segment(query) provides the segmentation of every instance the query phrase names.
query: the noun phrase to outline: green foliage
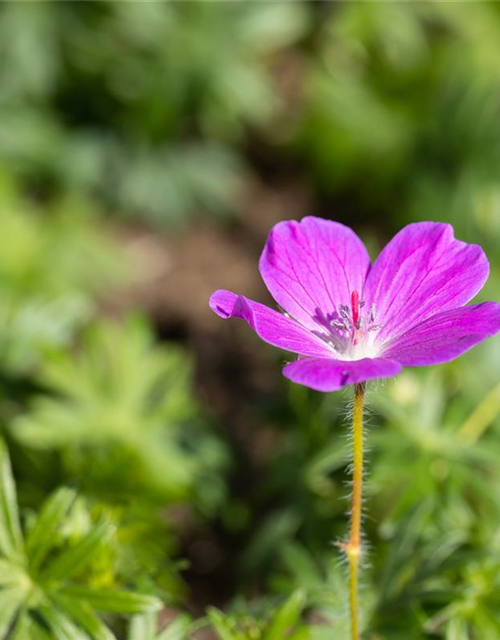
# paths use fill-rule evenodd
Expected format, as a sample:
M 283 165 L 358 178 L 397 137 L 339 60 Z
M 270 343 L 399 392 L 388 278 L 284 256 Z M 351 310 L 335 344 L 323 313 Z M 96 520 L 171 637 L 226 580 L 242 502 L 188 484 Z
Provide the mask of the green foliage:
M 55 348 L 67 345 L 76 331 L 88 318 L 93 306 L 93 297 L 124 276 L 118 270 L 123 263 L 121 254 L 108 235 L 107 229 L 84 204 L 76 199 L 62 201 L 48 209 L 35 206 L 19 196 L 9 176 L 0 174 L 0 286 L 2 294 L 0 304 L 0 353 L 3 371 L 18 375 L 29 373 L 44 355 Z
M 174 346 L 157 346 L 149 325 L 137 316 L 120 322 L 103 321 L 89 325 L 81 337 L 80 345 L 72 352 L 53 349 L 40 368 L 34 381 L 36 393 L 31 392 L 7 423 L 8 432 L 22 448 L 22 490 L 31 504 L 37 504 L 47 489 L 62 482 L 76 483 L 80 492 L 93 499 L 95 511 L 118 529 L 119 533 L 98 558 L 98 572 L 103 585 L 109 588 L 112 577 L 150 589 L 159 589 L 168 601 L 176 600 L 185 589 L 178 575 L 184 563 L 173 559 L 179 544 L 174 534 L 175 522 L 166 511 L 167 505 L 180 505 L 189 516 L 210 517 L 219 509 L 226 490 L 222 474 L 227 454 L 223 444 L 207 428 L 207 423 L 193 396 L 191 385 L 191 363 L 184 350 Z
M 385 508 L 385 517 L 400 517 L 405 514 L 405 509 L 417 502 L 430 502 L 435 508 L 439 505 L 463 514 L 464 523 L 475 515 L 482 518 L 492 516 L 500 505 L 487 486 L 489 482 L 500 481 L 496 462 L 500 452 L 494 439 L 479 436 L 490 426 L 489 422 L 477 425 L 473 413 L 471 421 L 466 407 L 457 399 L 450 398 L 450 386 L 442 370 L 433 370 L 422 381 L 412 373 L 405 373 L 390 394 L 379 395 L 374 401 L 387 418 L 386 429 L 373 433 L 371 441 L 377 455 L 383 455 L 385 462 L 374 471 L 370 490 L 377 494 L 382 486 L 392 486 L 391 477 L 398 477 L 398 490 L 390 504 L 392 509 L 401 510 L 397 515 Z M 498 388 L 494 388 L 492 397 L 486 393 L 486 401 L 496 407 L 496 414 L 491 414 L 491 420 L 497 419 L 499 410 Z M 400 386 L 409 395 L 398 400 L 398 390 Z M 467 488 L 475 486 L 474 498 L 471 503 Z M 400 499 L 398 494 L 406 495 L 406 499 Z
M 307 604 L 314 613 L 314 617 L 319 623 L 309 625 L 311 640 L 326 640 L 333 632 L 338 640 L 348 640 L 350 631 L 346 586 L 347 571 L 340 563 L 339 552 L 330 551 L 319 556 L 315 556 L 311 553 L 301 544 L 297 542 L 292 542 L 285 545 L 282 549 L 283 574 L 277 573 L 273 578 L 273 587 L 281 591 L 288 590 L 295 585 L 301 585 L 307 594 Z M 371 610 L 371 601 L 373 597 L 364 583 L 362 592 L 364 605 L 361 612 L 364 621 L 367 611 Z
M 335 537 L 339 538 L 344 534 L 346 525 L 345 512 L 347 506 L 344 470 L 349 463 L 348 441 L 341 436 L 345 430 L 344 408 L 350 400 L 343 394 L 325 398 L 297 385 L 290 385 L 287 401 L 282 401 L 271 416 L 280 441 L 279 454 L 272 456 L 261 484 L 253 494 L 251 507 L 259 514 L 265 514 L 246 546 L 242 562 L 242 568 L 246 579 L 253 579 L 262 572 L 276 569 L 282 548 L 299 536 L 311 549 L 318 550 L 328 546 Z M 262 420 L 270 420 L 267 414 Z
M 21 640 L 70 640 L 111 640 L 115 637 L 108 625 L 95 612 L 129 615 L 160 609 L 160 602 L 152 596 L 125 591 L 96 588 L 90 584 L 88 571 L 96 553 L 115 533 L 114 528 L 105 519 L 94 523 L 84 532 L 76 532 L 72 526 L 72 515 L 77 496 L 72 490 L 63 488 L 58 490 L 45 502 L 38 515 L 24 533 L 22 531 L 14 481 L 6 448 L 3 442 L 0 446 L 0 563 L 1 567 L 0 612 L 0 637 Z
M 212 607 L 208 609 L 206 618 L 193 622 L 188 615 L 177 616 L 174 621 L 160 629 L 155 614 L 149 613 L 133 617 L 129 626 L 127 640 L 195 640 L 197 630 L 209 629 L 218 640 L 282 640 L 286 638 L 293 640 L 306 640 L 313 637 L 303 619 L 306 602 L 306 596 L 304 590 L 297 590 L 278 605 L 257 606 L 257 612 L 255 605 L 250 605 L 251 612 L 247 610 L 248 605 L 240 603 L 234 609 L 242 609 L 227 613 Z
M 242 162 L 234 145 L 242 139 L 246 127 L 264 125 L 276 111 L 278 101 L 267 62 L 269 55 L 285 48 L 304 32 L 307 11 L 299 4 L 270 3 L 266 5 L 243 3 L 214 6 L 207 2 L 138 4 L 107 2 L 98 5 L 48 4 L 31 7 L 14 3 L 3 6 L 0 15 L 0 54 L 4 62 L 0 74 L 0 103 L 4 132 L 0 140 L 0 157 L 32 182 L 57 183 L 64 187 L 97 194 L 122 211 L 145 215 L 156 222 L 173 223 L 199 210 L 226 213 L 233 203 L 238 189 Z
M 285 637 L 291 640 L 305 640 L 310 637 L 307 627 L 301 623 L 301 617 L 305 604 L 305 593 L 300 590 L 295 592 L 283 603 L 279 607 L 271 609 L 267 616 L 263 620 L 249 615 L 227 615 L 216 609 L 209 609 L 208 616 L 211 623 L 220 640 L 280 640 Z
M 484 376 L 477 380 L 488 358 L 497 363 L 498 354 L 494 348 L 478 350 L 449 365 L 426 371 L 405 371 L 394 380 L 369 392 L 368 460 L 369 472 L 366 485 L 366 503 L 371 517 L 364 522 L 367 561 L 363 576 L 363 615 L 365 632 L 388 639 L 429 640 L 436 638 L 468 640 L 497 637 L 500 604 L 495 597 L 500 571 L 497 559 L 500 479 L 498 471 L 498 430 L 500 426 L 500 387 L 497 383 L 488 389 Z M 322 495 L 310 491 L 308 500 L 317 502 L 316 510 L 300 511 L 304 519 L 292 535 L 306 543 L 282 542 L 291 536 L 282 537 L 272 549 L 281 555 L 282 569 L 271 573 L 270 580 L 274 589 L 285 592 L 301 587 L 307 591 L 309 605 L 325 624 L 311 629 L 312 638 L 326 638 L 333 630 L 339 639 L 348 638 L 346 607 L 345 572 L 340 564 L 340 551 L 325 546 L 321 534 L 325 526 L 330 533 L 330 540 L 341 539 L 346 526 L 336 528 L 344 503 L 331 490 L 344 478 L 344 467 L 323 467 L 330 490 Z M 304 393 L 293 401 L 296 409 L 302 405 L 310 416 L 315 394 Z M 316 415 L 320 422 L 329 415 L 330 398 L 324 398 Z M 297 494 L 294 501 L 287 497 L 288 509 L 297 509 L 301 499 Z M 338 507 L 332 512 L 325 510 L 334 496 Z M 338 431 L 331 436 L 338 443 L 342 436 Z M 329 460 L 328 445 L 324 443 L 325 460 Z M 309 460 L 314 460 L 314 449 L 309 449 Z M 302 461 L 301 468 L 307 469 L 311 462 Z M 271 475 L 279 472 L 277 467 L 270 470 Z M 317 508 L 326 501 L 325 509 Z
M 476 353 L 448 368 L 435 369 L 424 377 L 407 372 L 389 394 L 379 395 L 376 405 L 387 419 L 384 431 L 373 433 L 371 440 L 374 451 L 374 471 L 370 490 L 380 526 L 379 534 L 391 545 L 380 557 L 381 578 L 378 583 L 377 624 L 387 624 L 395 607 L 408 609 L 406 620 L 418 629 L 450 638 L 454 632 L 459 638 L 494 637 L 498 634 L 499 604 L 489 596 L 496 588 L 500 567 L 496 561 L 496 532 L 500 508 L 495 487 L 499 486 L 497 432 L 500 414 L 500 398 L 498 385 L 489 391 L 483 388 L 483 396 L 475 408 L 466 407 L 463 397 L 454 393 L 453 369 L 464 379 L 463 369 L 479 359 Z
M 178 616 L 174 621 L 163 628 L 159 630 L 156 614 L 149 613 L 133 617 L 129 626 L 127 640 L 187 640 L 188 636 L 186 634 L 192 625 L 190 617 L 186 615 Z
M 56 297 L 73 292 L 75 288 L 94 295 L 109 286 L 113 276 L 112 263 L 118 254 L 109 256 L 112 244 L 110 238 L 105 234 L 106 228 L 87 205 L 77 199 L 61 201 L 48 210 L 36 206 L 19 196 L 11 179 L 4 174 L 0 183 L 0 202 L 1 206 L 0 221 L 0 282 L 4 295 L 9 294 L 19 299 L 35 295 Z
M 220 443 L 204 429 L 191 389 L 191 364 L 184 351 L 172 345 L 156 347 L 150 327 L 139 318 L 133 317 L 121 323 L 109 321 L 90 326 L 82 337 L 81 347 L 77 353 L 61 352 L 46 360 L 37 379 L 40 385 L 51 391 L 35 398 L 28 413 L 20 416 L 12 425 L 12 435 L 33 448 L 61 451 L 68 477 L 77 479 L 82 490 L 120 500 L 127 500 L 140 491 L 143 497 L 174 501 L 196 493 L 202 506 L 208 509 L 215 507 L 221 497 L 222 487 L 216 473 L 224 459 L 224 453 Z

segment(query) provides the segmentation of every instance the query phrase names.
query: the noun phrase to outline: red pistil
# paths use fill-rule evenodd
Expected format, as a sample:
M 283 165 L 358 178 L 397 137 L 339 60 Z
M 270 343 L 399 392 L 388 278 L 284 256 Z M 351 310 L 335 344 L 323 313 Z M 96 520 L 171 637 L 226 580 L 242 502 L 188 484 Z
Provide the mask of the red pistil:
M 352 317 L 354 328 L 355 326 L 356 329 L 359 318 L 359 296 L 358 291 L 354 290 L 351 295 L 351 301 Z
M 356 345 L 358 344 L 357 333 L 357 329 L 359 317 L 359 296 L 358 291 L 354 290 L 351 295 L 351 304 L 353 327 L 353 344 Z

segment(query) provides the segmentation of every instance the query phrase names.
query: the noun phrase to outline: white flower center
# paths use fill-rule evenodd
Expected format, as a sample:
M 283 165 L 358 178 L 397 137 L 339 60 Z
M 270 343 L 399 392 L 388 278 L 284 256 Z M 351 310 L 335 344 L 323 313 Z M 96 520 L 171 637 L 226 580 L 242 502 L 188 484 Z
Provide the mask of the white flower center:
M 324 314 L 317 315 L 315 319 L 321 326 L 321 331 L 316 334 L 327 342 L 335 352 L 337 358 L 341 360 L 357 360 L 365 358 L 374 358 L 380 356 L 380 346 L 375 342 L 376 332 L 381 328 L 381 324 L 376 324 L 376 309 L 374 303 L 367 314 L 360 313 L 366 303 L 360 299 L 357 291 L 353 291 L 351 295 L 351 305 L 340 304 L 337 311 L 325 317 Z

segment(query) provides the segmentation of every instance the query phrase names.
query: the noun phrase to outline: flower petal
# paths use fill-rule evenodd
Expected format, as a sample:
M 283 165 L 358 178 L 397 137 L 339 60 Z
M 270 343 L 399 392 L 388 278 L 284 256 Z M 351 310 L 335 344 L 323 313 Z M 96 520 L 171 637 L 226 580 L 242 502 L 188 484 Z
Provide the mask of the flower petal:
M 346 385 L 362 382 L 370 379 L 391 377 L 397 375 L 402 370 L 402 365 L 398 362 L 386 358 L 364 359 L 353 361 L 345 361 L 322 358 L 303 358 L 289 364 L 283 369 L 283 374 L 292 381 L 322 392 L 331 392 L 339 389 Z
M 393 342 L 384 353 L 384 357 L 393 358 L 403 365 L 412 366 L 417 366 L 437 364 L 454 359 L 478 343 L 500 331 L 500 304 L 493 302 L 486 302 L 481 304 L 468 306 L 440 313 L 432 317 L 413 328 Z
M 312 217 L 305 217 L 301 222 L 293 221 L 281 222 L 274 226 L 269 235 L 259 265 L 261 274 L 271 294 L 281 307 L 305 326 L 315 329 L 324 324 L 324 318 L 333 313 L 339 304 L 350 304 L 352 290 L 356 290 L 361 293 L 370 264 L 370 260 L 364 244 L 351 229 L 339 223 Z
M 373 266 L 367 279 L 364 296 L 367 305 L 376 304 L 377 323 L 383 325 L 377 334 L 377 342 L 399 335 L 437 313 L 462 306 L 471 300 L 482 287 L 488 277 L 489 265 L 483 250 L 478 246 L 455 240 L 451 226 L 443 223 L 424 222 L 411 224 L 402 229 L 383 250 Z
M 282 349 L 303 355 L 328 357 L 335 354 L 327 343 L 314 335 L 296 321 L 261 304 L 229 291 L 219 290 L 210 297 L 210 306 L 215 313 L 224 318 L 237 317 L 246 320 L 259 336 L 263 340 Z

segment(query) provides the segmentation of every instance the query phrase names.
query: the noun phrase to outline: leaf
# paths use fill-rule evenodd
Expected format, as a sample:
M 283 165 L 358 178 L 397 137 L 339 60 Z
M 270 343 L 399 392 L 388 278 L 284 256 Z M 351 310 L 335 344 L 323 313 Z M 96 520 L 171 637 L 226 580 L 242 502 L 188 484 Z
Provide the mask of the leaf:
M 301 585 L 308 590 L 316 587 L 321 584 L 322 578 L 321 574 L 311 555 L 307 552 L 305 548 L 297 543 L 290 543 L 285 545 L 282 554 L 283 561 L 288 569 L 296 578 L 297 583 Z
M 21 587 L 26 584 L 26 570 L 18 564 L 6 560 L 0 559 L 0 587 L 3 588 L 7 587 L 12 588 L 16 586 Z
M 210 608 L 207 612 L 211 622 L 220 639 L 221 640 L 237 640 L 237 639 L 231 628 L 229 626 L 223 614 L 218 610 L 214 608 Z
M 76 495 L 74 491 L 66 488 L 61 488 L 50 497 L 43 507 L 39 515 L 33 528 L 28 536 L 26 543 L 27 554 L 31 571 L 36 571 L 42 563 L 53 546 L 56 533 L 63 523 L 63 520 L 74 502 Z
M 5 635 L 9 630 L 16 614 L 22 603 L 24 594 L 17 589 L 5 589 L 0 592 L 0 640 L 4 639 Z
M 157 639 L 158 640 L 183 640 L 186 636 L 187 631 L 191 623 L 190 617 L 186 615 L 182 615 L 177 618 L 165 629 L 161 632 Z M 135 640 L 135 638 L 130 639 Z
M 9 637 L 9 640 L 32 640 L 32 628 L 31 619 L 27 611 L 23 610 L 20 614 Z
M 39 609 L 40 613 L 50 628 L 54 636 L 54 640 L 89 640 L 89 636 L 72 622 L 69 618 L 55 608 L 47 606 L 41 606 Z
M 276 612 L 268 629 L 263 637 L 263 640 L 282 640 L 292 628 L 299 620 L 306 601 L 306 593 L 302 590 L 296 590 L 288 599 Z
M 85 565 L 89 563 L 92 557 L 102 544 L 112 536 L 114 529 L 108 522 L 101 522 L 90 531 L 83 539 L 60 554 L 42 573 L 43 580 L 60 580 L 67 579 L 78 573 Z
M 56 593 L 51 597 L 61 609 L 65 611 L 67 615 L 79 625 L 95 640 L 116 640 L 114 634 L 108 628 L 95 614 L 90 606 L 86 602 L 82 602 L 75 598 L 66 596 L 62 593 Z
M 4 442 L 0 440 L 0 550 L 7 558 L 17 560 L 24 558 L 24 548 L 20 524 L 14 478 L 13 477 L 8 452 Z
M 156 635 L 157 619 L 157 615 L 154 613 L 145 613 L 147 614 L 137 615 L 132 618 L 130 622 L 127 636 L 128 640 L 154 640 Z
M 191 618 L 187 615 L 181 615 L 172 622 L 158 635 L 156 632 L 158 624 L 157 619 L 158 617 L 156 613 L 146 613 L 148 614 L 138 615 L 133 617 L 129 625 L 128 640 L 182 640 L 187 637 L 186 634 L 188 629 L 191 624 Z
M 124 614 L 137 614 L 160 610 L 163 607 L 161 601 L 156 597 L 143 594 L 107 589 L 94 589 L 81 586 L 69 586 L 62 589 L 61 593 L 72 598 L 84 600 L 97 610 L 102 611 Z
M 467 625 L 463 619 L 458 617 L 449 621 L 446 630 L 446 640 L 469 640 L 469 635 L 467 631 Z
M 232 630 L 229 626 L 224 616 L 221 612 L 214 608 L 210 608 L 207 612 L 209 618 L 216 632 L 221 640 L 236 640 L 235 636 Z

